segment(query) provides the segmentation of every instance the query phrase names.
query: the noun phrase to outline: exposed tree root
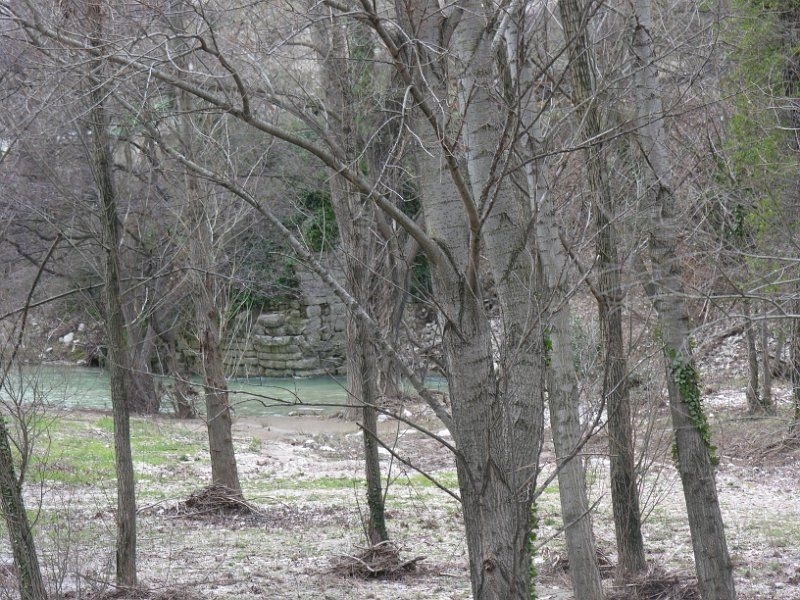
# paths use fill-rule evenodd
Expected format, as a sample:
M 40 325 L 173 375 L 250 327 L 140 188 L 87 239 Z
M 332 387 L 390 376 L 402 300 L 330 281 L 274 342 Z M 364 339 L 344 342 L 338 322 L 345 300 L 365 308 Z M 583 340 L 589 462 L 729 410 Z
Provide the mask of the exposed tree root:
M 357 577 L 367 579 L 399 579 L 405 574 L 416 570 L 417 564 L 425 558 L 421 556 L 405 561 L 400 559 L 400 550 L 396 544 L 390 541 L 386 541 L 367 548 L 361 548 L 359 553 L 353 555 L 347 554 L 337 556 L 333 560 L 331 571 L 336 574 L 349 577 Z

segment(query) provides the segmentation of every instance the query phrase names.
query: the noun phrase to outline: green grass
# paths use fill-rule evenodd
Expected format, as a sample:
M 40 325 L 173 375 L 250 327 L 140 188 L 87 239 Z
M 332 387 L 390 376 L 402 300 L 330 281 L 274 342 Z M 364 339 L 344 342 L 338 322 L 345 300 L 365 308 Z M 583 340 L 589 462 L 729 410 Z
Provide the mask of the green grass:
M 77 485 L 90 484 L 113 479 L 115 473 L 113 427 L 113 420 L 106 415 L 89 422 L 70 418 L 54 419 L 48 429 L 51 443 L 46 447 L 40 447 L 35 453 L 31 467 L 31 481 L 38 483 L 47 482 Z M 132 419 L 131 424 L 132 449 L 134 462 L 155 466 L 176 464 L 190 456 L 207 451 L 201 436 L 182 428 L 145 419 Z M 140 475 L 139 480 L 148 480 L 147 475 Z

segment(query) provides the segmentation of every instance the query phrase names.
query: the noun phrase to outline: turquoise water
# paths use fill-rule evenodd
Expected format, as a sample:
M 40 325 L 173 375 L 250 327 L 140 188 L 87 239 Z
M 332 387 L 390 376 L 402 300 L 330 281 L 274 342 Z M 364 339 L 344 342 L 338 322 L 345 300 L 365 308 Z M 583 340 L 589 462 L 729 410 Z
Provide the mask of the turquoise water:
M 320 377 L 305 379 L 281 378 L 262 378 L 236 379 L 229 381 L 230 401 L 238 416 L 317 412 L 332 413 L 340 410 L 346 400 L 344 378 Z M 48 365 L 9 374 L 9 381 L 14 395 L 29 401 L 37 397 L 50 405 L 91 409 L 111 409 L 108 372 L 99 368 Z M 171 382 L 170 378 L 158 376 L 158 380 L 166 385 Z M 162 412 L 171 412 L 170 406 L 162 406 Z M 7 389 L 2 395 L 9 396 Z

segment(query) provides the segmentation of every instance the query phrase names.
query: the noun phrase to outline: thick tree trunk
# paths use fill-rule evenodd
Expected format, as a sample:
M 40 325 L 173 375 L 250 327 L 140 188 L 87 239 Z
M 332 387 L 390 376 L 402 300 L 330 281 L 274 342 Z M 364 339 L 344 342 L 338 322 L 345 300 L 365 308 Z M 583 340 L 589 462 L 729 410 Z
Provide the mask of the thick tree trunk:
M 0 415 L 0 504 L 7 529 L 17 576 L 21 600 L 45 600 L 47 596 L 43 580 L 30 524 L 23 500 L 21 486 L 17 478 L 6 419 Z
M 736 595 L 722 517 L 715 482 L 710 431 L 701 404 L 699 379 L 692 355 L 688 313 L 685 306 L 681 267 L 677 252 L 680 236 L 676 213 L 676 199 L 670 183 L 671 173 L 667 158 L 666 135 L 663 122 L 662 95 L 654 62 L 650 9 L 650 0 L 636 0 L 634 6 L 635 25 L 632 46 L 635 60 L 637 101 L 639 114 L 638 137 L 650 183 L 646 207 L 649 213 L 649 251 L 653 273 L 648 289 L 657 313 L 663 343 L 671 414 L 675 439 L 676 458 L 685 498 L 700 592 L 703 600 L 734 600 Z
M 437 2 L 396 3 L 400 19 L 422 43 L 414 49 L 424 55 L 408 57 L 425 71 L 420 98 L 424 105 L 414 116 L 414 130 L 423 148 L 419 155 L 420 189 L 427 230 L 443 253 L 432 264 L 434 292 L 443 326 L 443 344 L 453 416 L 453 435 L 457 448 L 457 469 L 465 523 L 473 597 L 479 600 L 529 600 L 531 596 L 530 545 L 532 493 L 536 483 L 543 418 L 543 360 L 541 323 L 538 318 L 536 262 L 528 246 L 530 215 L 524 200 L 493 189 L 492 157 L 501 146 L 497 129 L 491 129 L 492 145 L 484 145 L 486 128 L 496 124 L 497 107 L 487 104 L 486 45 L 482 5 L 474 1 L 457 6 L 458 28 L 452 43 L 466 71 L 458 73 L 461 83 L 459 93 L 468 116 L 465 125 L 468 178 L 454 156 L 448 112 L 436 103 L 438 98 L 449 98 L 446 54 L 427 54 L 426 48 L 438 48 L 448 25 Z M 493 334 L 478 275 L 482 239 L 495 280 L 501 314 L 497 364 L 492 345 Z
M 618 554 L 617 578 L 623 580 L 644 571 L 646 567 L 635 463 L 629 388 L 627 384 L 628 369 L 623 340 L 622 315 L 623 292 L 615 223 L 616 207 L 608 177 L 609 170 L 605 144 L 601 142 L 603 127 L 596 87 L 594 50 L 589 35 L 589 5 L 579 0 L 561 0 L 559 6 L 566 38 L 571 41 L 569 51 L 573 85 L 573 96 L 586 138 L 594 142 L 586 151 L 586 166 L 593 195 L 592 209 L 596 234 L 597 274 L 595 290 L 603 347 L 604 372 L 603 393 L 607 412 L 612 505 Z

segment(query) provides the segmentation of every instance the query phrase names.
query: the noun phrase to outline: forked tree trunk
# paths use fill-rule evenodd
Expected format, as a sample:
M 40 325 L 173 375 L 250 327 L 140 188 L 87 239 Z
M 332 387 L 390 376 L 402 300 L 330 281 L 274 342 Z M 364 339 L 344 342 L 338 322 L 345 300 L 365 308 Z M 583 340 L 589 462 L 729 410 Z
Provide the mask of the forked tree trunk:
M 535 298 L 539 279 L 529 237 L 530 212 L 524 198 L 494 188 L 493 157 L 504 148 L 497 127 L 498 112 L 485 85 L 493 80 L 489 34 L 480 2 L 465 2 L 456 6 L 452 18 L 458 23 L 450 40 L 451 24 L 436 1 L 396 2 L 396 10 L 408 36 L 421 42 L 406 49 L 405 63 L 398 61 L 407 81 L 415 80 L 419 109 L 413 115 L 414 132 L 423 149 L 418 153 L 421 195 L 427 230 L 441 252 L 432 256 L 433 291 L 441 314 L 445 362 L 453 415 L 453 436 L 458 450 L 457 470 L 465 523 L 473 597 L 479 600 L 530 600 L 533 583 L 530 576 L 530 544 L 532 493 L 536 483 L 543 416 L 543 369 L 542 330 Z M 455 156 L 449 110 L 437 102 L 454 95 L 447 74 L 452 56 L 439 50 L 441 45 L 452 47 L 463 71 L 450 72 L 460 79 L 458 92 L 464 117 L 465 153 L 470 175 L 466 174 Z M 501 316 L 497 365 L 492 346 L 493 334 L 478 275 L 482 247 L 495 279 Z
M 657 313 L 662 338 L 677 461 L 685 498 L 700 592 L 703 600 L 734 600 L 736 595 L 722 517 L 715 483 L 710 432 L 701 403 L 699 377 L 692 354 L 688 312 L 685 305 L 681 265 L 677 252 L 680 238 L 675 194 L 671 186 L 671 170 L 668 162 L 661 89 L 654 60 L 650 7 L 650 0 L 635 0 L 634 9 L 635 24 L 632 43 L 638 111 L 638 134 L 649 191 L 646 197 L 646 207 L 649 219 L 649 252 L 652 265 L 652 277 L 648 290 Z
M 23 500 L 21 486 L 16 474 L 6 419 L 0 415 L 0 504 L 8 534 L 18 581 L 18 586 L 21 600 L 46 600 L 47 596 L 40 568 L 32 531 Z
M 644 571 L 646 567 L 635 462 L 629 387 L 627 383 L 628 368 L 623 341 L 622 311 L 623 291 L 615 220 L 617 210 L 609 180 L 607 145 L 602 142 L 603 124 L 596 87 L 594 47 L 589 36 L 590 4 L 579 0 L 560 0 L 560 11 L 566 39 L 570 41 L 569 54 L 576 110 L 586 138 L 593 141 L 585 153 L 588 178 L 593 195 L 592 211 L 596 235 L 597 273 L 595 291 L 603 348 L 603 396 L 608 417 L 607 426 L 608 431 L 612 506 L 618 554 L 617 579 L 624 580 Z
M 213 485 L 223 486 L 235 495 L 242 495 L 232 433 L 232 416 L 223 359 L 223 328 L 220 304 L 224 302 L 224 294 L 215 273 L 216 257 L 220 251 L 221 242 L 214 228 L 216 212 L 221 209 L 216 205 L 214 194 L 204 194 L 195 173 L 186 168 L 184 177 L 187 206 L 186 220 L 188 225 L 187 267 L 190 271 L 190 277 L 194 307 L 194 324 L 199 344 L 199 355 L 206 410 L 206 417 Z M 177 98 L 183 116 L 179 131 L 186 154 L 190 159 L 194 158 L 196 141 L 193 133 L 191 96 L 182 91 Z

